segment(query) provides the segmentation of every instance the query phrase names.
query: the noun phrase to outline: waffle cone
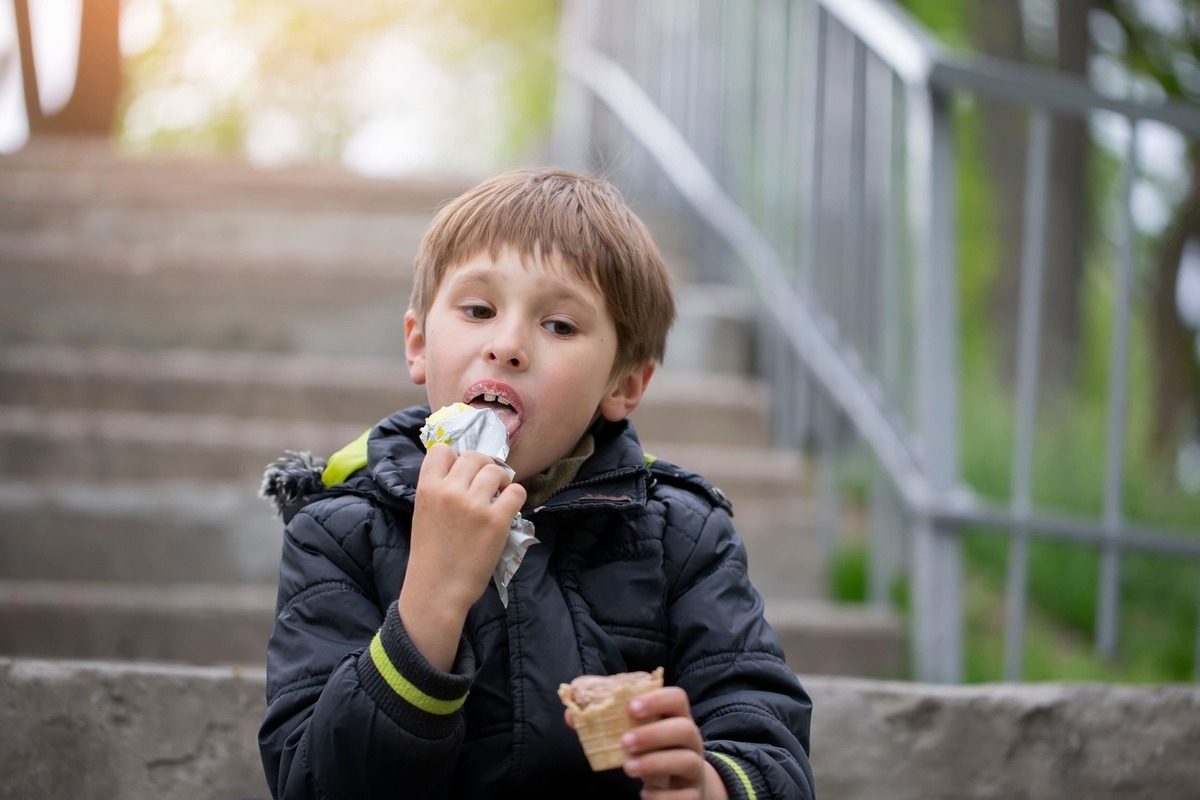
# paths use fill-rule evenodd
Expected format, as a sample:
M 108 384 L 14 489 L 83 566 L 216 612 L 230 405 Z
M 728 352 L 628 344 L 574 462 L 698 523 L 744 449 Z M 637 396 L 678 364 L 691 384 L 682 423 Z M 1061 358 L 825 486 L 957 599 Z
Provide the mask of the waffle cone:
M 620 767 L 629 758 L 620 741 L 624 733 L 641 723 L 628 714 L 628 701 L 644 692 L 663 687 L 663 670 L 660 666 L 643 681 L 618 686 L 608 699 L 580 708 L 574 699 L 572 688 L 569 684 L 561 684 L 558 691 L 560 699 L 572 712 L 576 732 L 592 770 L 596 772 Z

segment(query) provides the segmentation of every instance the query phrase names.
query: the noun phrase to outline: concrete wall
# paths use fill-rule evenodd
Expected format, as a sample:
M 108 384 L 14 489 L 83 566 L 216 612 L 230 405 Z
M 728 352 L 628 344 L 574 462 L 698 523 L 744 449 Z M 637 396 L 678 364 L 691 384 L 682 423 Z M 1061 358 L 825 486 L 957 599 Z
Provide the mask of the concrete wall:
M 256 747 L 256 730 L 265 708 L 264 671 L 86 662 L 0 659 L 0 798 L 11 800 L 38 798 L 72 798 L 76 800 L 219 799 L 269 796 Z
M 959 798 L 967 800 L 1066 798 L 1186 798 L 1200 796 L 1200 686 L 1006 685 L 951 687 L 814 676 L 802 678 L 815 702 L 812 757 L 820 797 L 844 800 Z M 0 659 L 0 798 L 69 797 L 78 800 L 267 797 L 254 739 L 264 706 L 263 672 L 251 670 Z
M 826 798 L 909 800 L 939 798 L 962 800 L 1082 798 L 1109 800 L 1120 798 L 1200 798 L 1200 685 L 1140 687 L 1093 684 L 1017 684 L 949 687 L 838 678 L 809 678 L 805 682 L 814 698 L 815 716 L 812 754 L 819 795 Z

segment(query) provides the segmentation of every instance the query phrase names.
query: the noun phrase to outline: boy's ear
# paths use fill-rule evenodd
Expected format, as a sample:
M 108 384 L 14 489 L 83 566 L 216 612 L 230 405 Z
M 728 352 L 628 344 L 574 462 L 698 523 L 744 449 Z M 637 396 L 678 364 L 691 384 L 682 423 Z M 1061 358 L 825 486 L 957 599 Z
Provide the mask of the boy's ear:
M 615 422 L 625 418 L 635 410 L 642 398 L 650 380 L 656 369 L 656 362 L 649 360 L 626 371 L 615 378 L 606 395 L 600 403 L 600 413 L 608 421 Z
M 404 320 L 406 360 L 411 380 L 417 385 L 423 385 L 426 381 L 425 356 L 425 341 L 423 333 L 414 311 L 411 309 L 406 312 Z

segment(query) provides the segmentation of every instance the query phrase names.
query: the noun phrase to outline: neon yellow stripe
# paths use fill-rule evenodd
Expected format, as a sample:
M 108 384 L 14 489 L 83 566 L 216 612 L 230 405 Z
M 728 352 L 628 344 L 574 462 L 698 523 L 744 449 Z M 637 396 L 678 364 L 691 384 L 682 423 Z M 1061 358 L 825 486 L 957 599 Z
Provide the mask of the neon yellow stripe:
M 322 481 L 328 488 L 344 482 L 354 472 L 368 463 L 367 452 L 367 441 L 372 429 L 368 429 L 355 440 L 332 455 L 329 459 L 326 467 L 322 474 Z
M 749 799 L 750 800 L 756 800 L 756 794 L 752 787 L 751 782 L 739 763 L 733 758 L 725 754 L 709 751 L 715 756 L 730 766 L 740 781 Z
M 651 465 L 658 460 L 657 457 L 647 452 L 644 452 L 643 455 L 645 463 L 647 467 Z
M 421 691 L 399 673 L 388 658 L 378 632 L 370 644 L 370 653 L 374 664 L 385 680 L 394 691 L 413 706 L 428 713 L 438 715 L 448 715 L 458 710 L 466 700 L 466 695 L 452 700 L 440 700 Z

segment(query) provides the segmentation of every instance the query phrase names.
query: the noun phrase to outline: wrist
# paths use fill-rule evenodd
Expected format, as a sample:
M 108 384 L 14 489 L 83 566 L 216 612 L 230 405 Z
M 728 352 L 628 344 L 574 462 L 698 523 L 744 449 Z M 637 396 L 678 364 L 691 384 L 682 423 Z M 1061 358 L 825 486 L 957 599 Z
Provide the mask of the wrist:
M 705 759 L 704 766 L 704 795 L 705 800 L 729 800 L 729 794 L 726 785 L 714 766 Z
M 422 592 L 406 584 L 402 589 L 397 602 L 397 612 L 412 644 L 433 667 L 444 672 L 451 671 L 469 606 L 461 609 L 459 604 L 429 592 Z

